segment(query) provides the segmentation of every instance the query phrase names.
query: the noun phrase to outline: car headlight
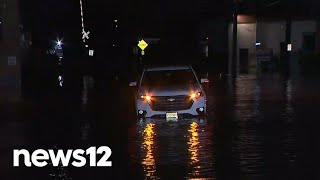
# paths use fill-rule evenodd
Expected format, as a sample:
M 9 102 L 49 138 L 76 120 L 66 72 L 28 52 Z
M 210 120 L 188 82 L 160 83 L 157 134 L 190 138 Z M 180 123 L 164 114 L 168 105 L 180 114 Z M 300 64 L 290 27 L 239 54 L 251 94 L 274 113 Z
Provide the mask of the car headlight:
M 152 99 L 152 97 L 148 95 L 142 95 L 141 94 L 140 99 L 148 101 L 151 101 Z
M 195 93 L 191 93 L 190 98 L 195 99 L 199 99 L 197 98 L 203 97 L 203 93 L 201 92 L 197 92 Z

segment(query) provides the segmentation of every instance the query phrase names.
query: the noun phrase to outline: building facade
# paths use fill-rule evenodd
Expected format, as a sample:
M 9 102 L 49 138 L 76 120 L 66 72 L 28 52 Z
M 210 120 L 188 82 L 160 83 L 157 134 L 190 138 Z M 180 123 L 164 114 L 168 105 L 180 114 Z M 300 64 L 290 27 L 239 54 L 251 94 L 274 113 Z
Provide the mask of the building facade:
M 275 63 L 283 60 L 282 55 L 288 52 L 290 53 L 290 57 L 289 62 L 290 70 L 297 71 L 299 58 L 303 55 L 319 52 L 319 23 L 314 19 L 293 19 L 291 23 L 290 44 L 286 43 L 287 27 L 287 21 L 284 19 L 272 19 L 256 18 L 252 16 L 240 15 L 238 16 L 237 35 L 237 73 L 253 73 L 260 72 L 262 64 L 269 64 L 269 69 L 274 69 Z M 232 35 L 233 25 L 231 22 L 229 25 L 229 62 L 232 62 Z

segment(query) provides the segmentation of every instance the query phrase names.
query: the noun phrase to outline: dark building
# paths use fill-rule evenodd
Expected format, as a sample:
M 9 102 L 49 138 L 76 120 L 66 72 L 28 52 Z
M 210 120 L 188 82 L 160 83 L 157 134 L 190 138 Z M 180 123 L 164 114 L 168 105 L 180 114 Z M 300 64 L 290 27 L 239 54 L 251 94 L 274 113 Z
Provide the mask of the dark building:
M 9 1 L 0 1 L 0 95 L 0 101 L 3 102 L 11 101 L 9 102 L 15 102 L 19 99 L 20 93 L 20 70 L 21 50 L 21 44 L 22 40 L 21 31 L 19 12 L 19 0 L 11 0 Z

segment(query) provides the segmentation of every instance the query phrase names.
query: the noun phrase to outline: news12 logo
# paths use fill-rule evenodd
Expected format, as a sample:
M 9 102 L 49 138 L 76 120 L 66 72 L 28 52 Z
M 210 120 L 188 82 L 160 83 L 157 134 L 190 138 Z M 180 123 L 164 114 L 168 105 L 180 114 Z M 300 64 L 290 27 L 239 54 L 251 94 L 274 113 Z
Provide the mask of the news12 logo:
M 27 167 L 31 167 L 32 165 L 36 167 L 43 167 L 47 166 L 49 161 L 51 161 L 52 166 L 57 167 L 61 164 L 64 168 L 70 165 L 70 161 L 72 166 L 77 167 L 82 167 L 87 165 L 87 158 L 89 158 L 89 167 L 112 167 L 112 161 L 108 161 L 113 151 L 107 146 L 102 146 L 98 148 L 94 147 L 91 147 L 86 150 L 79 149 L 73 150 L 67 150 L 66 153 L 62 150 L 55 150 L 49 149 L 48 151 L 41 149 L 36 150 L 31 153 L 27 150 L 23 149 L 19 150 L 14 150 L 13 157 L 13 167 L 20 167 L 20 158 L 22 157 L 24 165 Z M 102 156 L 97 163 L 97 155 L 102 155 Z

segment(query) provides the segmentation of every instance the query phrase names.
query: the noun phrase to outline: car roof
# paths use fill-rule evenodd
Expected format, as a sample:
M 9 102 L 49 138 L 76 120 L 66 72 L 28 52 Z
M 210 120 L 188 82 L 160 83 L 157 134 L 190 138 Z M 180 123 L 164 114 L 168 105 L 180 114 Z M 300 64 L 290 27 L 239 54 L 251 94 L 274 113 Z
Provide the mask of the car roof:
M 163 71 L 170 70 L 168 71 L 173 70 L 189 70 L 190 68 L 190 66 L 184 65 L 180 65 L 178 66 L 161 66 L 149 67 L 145 70 L 148 71 Z

